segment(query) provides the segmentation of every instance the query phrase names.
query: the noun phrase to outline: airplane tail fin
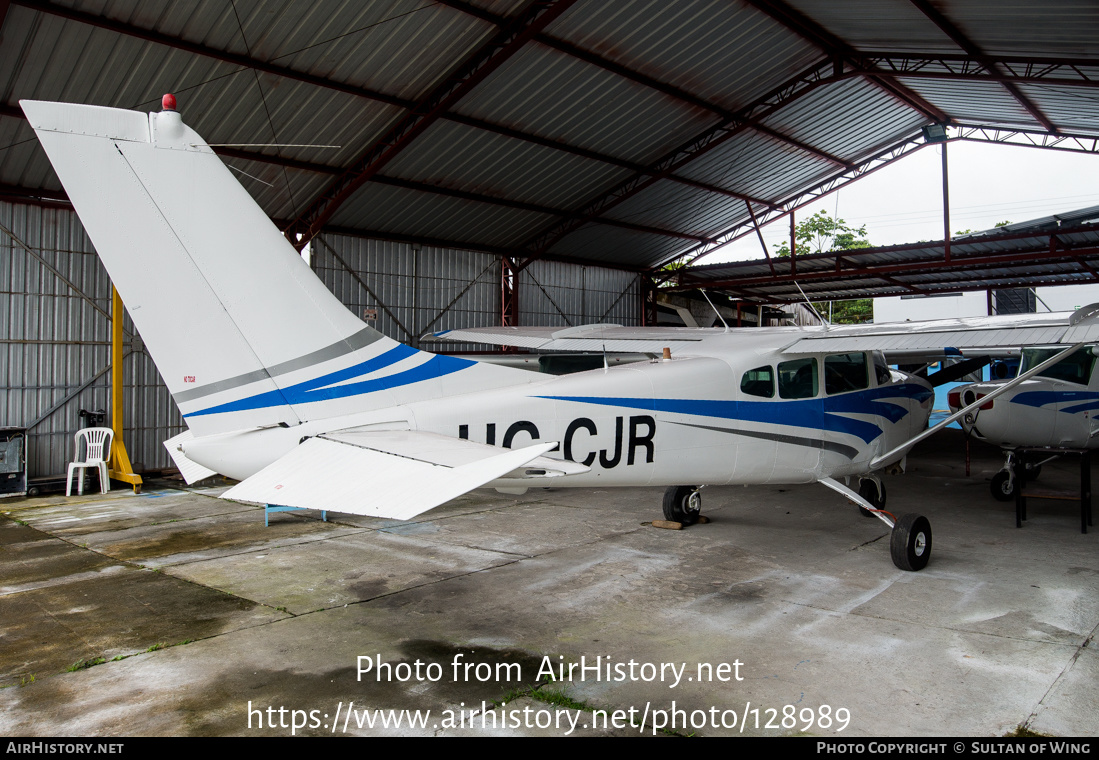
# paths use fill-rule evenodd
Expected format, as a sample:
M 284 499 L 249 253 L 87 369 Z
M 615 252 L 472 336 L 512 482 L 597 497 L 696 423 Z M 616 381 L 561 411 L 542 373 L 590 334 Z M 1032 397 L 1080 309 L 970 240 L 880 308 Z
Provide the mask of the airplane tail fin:
M 514 370 L 418 351 L 386 337 L 359 321 L 331 294 L 207 144 L 173 109 L 150 114 L 103 107 L 32 101 L 20 102 L 172 395 L 192 430 L 199 436 L 262 425 L 293 424 L 516 382 Z

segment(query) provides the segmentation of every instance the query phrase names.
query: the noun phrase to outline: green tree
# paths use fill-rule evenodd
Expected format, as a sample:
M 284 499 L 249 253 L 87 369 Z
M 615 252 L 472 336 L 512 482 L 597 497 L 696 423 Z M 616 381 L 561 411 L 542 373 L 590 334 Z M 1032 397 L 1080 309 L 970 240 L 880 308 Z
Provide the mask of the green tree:
M 851 250 L 872 247 L 867 237 L 865 225 L 857 228 L 850 226 L 841 218 L 833 218 L 823 209 L 795 226 L 795 240 L 798 253 L 818 253 L 841 250 Z M 871 299 L 854 299 L 854 300 L 832 302 L 830 310 L 828 302 L 815 303 L 814 308 L 827 319 L 831 311 L 831 322 L 838 324 L 854 324 L 871 321 L 873 312 Z M 774 246 L 777 257 L 790 257 L 789 240 Z
M 858 228 L 851 227 L 841 218 L 832 219 L 827 212 L 822 210 L 797 224 L 795 228 L 795 240 L 798 253 L 818 253 L 836 250 L 849 250 L 870 247 L 865 225 Z M 777 257 L 786 257 L 790 255 L 789 240 L 774 246 Z

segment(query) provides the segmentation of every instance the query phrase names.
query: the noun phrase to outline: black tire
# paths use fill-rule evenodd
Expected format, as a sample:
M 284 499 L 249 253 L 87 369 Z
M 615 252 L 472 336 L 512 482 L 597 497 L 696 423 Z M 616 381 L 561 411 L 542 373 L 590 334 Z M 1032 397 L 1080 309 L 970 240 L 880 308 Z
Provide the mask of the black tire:
M 697 486 L 673 486 L 666 489 L 663 501 L 663 513 L 666 520 L 680 523 L 684 525 L 691 525 L 698 521 L 701 510 L 701 496 L 696 497 L 693 507 L 691 498 L 697 491 Z
M 884 483 L 882 483 L 879 490 L 876 483 L 870 479 L 864 479 L 860 481 L 859 495 L 874 506 L 875 509 L 884 509 L 886 501 L 886 491 Z M 860 506 L 859 510 L 862 515 L 866 517 L 873 518 L 877 517 L 876 513 Z
M 1012 481 L 1010 489 L 1008 485 L 1009 481 L 1009 472 L 1002 470 L 992 477 L 990 486 L 990 490 L 993 497 L 997 500 L 1003 502 L 1007 502 L 1015 500 L 1018 485 L 1016 481 Z
M 907 571 L 919 571 L 927 565 L 930 557 L 932 545 L 932 536 L 929 521 L 921 515 L 910 513 L 901 517 L 896 523 L 891 534 L 890 549 L 892 561 L 899 569 Z

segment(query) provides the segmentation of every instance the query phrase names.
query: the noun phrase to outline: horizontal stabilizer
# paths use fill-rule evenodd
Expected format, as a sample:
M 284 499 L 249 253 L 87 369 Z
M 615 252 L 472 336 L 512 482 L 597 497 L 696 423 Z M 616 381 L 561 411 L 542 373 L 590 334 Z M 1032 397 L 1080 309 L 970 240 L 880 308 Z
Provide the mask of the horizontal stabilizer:
M 362 432 L 310 438 L 278 460 L 223 494 L 222 498 L 265 504 L 306 508 L 386 518 L 409 519 L 487 483 L 506 476 L 531 463 L 556 446 L 554 442 L 541 443 L 517 450 L 502 449 L 427 433 L 370 433 Z M 573 464 L 546 459 L 560 466 Z
M 180 444 L 194 439 L 193 431 L 187 430 L 180 434 L 163 442 L 163 444 L 188 485 L 217 474 L 217 472 L 209 469 L 189 459 L 180 448 Z

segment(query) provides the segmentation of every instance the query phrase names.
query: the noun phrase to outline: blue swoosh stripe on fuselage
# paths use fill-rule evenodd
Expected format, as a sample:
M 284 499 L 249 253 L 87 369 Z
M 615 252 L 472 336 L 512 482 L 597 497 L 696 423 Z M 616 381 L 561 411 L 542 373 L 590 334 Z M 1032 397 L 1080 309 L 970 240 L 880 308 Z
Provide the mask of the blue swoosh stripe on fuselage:
M 331 387 L 335 384 L 381 370 L 418 353 L 416 349 L 398 343 L 398 346 L 383 354 L 348 368 L 302 382 L 286 388 L 257 394 L 253 396 L 184 415 L 191 417 L 337 399 L 385 390 L 439 377 L 458 371 L 472 365 L 473 361 L 448 356 L 436 355 L 424 363 L 405 371 L 381 378 Z
M 666 412 L 819 429 L 857 436 L 869 444 L 883 433 L 882 429 L 873 423 L 844 416 L 844 414 L 874 414 L 895 423 L 908 414 L 908 409 L 883 399 L 902 397 L 922 401 L 931 397 L 932 391 L 913 383 L 898 386 L 885 386 L 873 389 L 818 399 L 779 401 L 743 401 L 672 399 L 649 399 L 547 396 L 541 398 Z
M 1017 403 L 1023 405 L 1039 408 L 1048 404 L 1058 403 L 1084 402 L 1058 410 L 1067 413 L 1073 413 L 1099 409 L 1099 392 L 1089 391 L 1028 391 L 1017 394 L 1011 398 L 1011 403 Z

